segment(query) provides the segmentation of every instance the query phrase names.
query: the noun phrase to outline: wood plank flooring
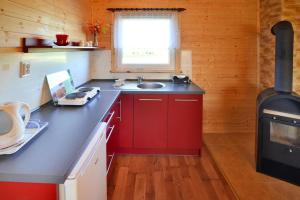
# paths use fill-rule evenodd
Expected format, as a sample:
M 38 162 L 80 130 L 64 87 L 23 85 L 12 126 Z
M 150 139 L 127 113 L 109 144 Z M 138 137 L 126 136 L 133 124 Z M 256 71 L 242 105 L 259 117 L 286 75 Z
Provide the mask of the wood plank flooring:
M 202 154 L 202 157 L 192 156 L 152 156 L 130 155 L 120 155 L 116 157 L 116 164 L 110 180 L 108 184 L 108 200 L 219 200 L 227 200 L 236 199 L 229 186 L 221 175 L 207 151 L 205 147 Z
M 300 187 L 291 184 L 260 173 L 257 173 L 255 169 L 255 134 L 253 133 L 248 134 L 236 133 L 230 134 L 204 134 L 204 140 L 207 147 L 218 167 L 239 199 L 244 200 L 300 200 Z

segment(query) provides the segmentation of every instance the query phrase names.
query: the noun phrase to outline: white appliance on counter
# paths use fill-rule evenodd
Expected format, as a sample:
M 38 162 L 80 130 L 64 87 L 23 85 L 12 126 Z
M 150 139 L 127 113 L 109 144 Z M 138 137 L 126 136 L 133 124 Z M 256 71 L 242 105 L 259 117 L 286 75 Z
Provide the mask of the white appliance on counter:
M 100 88 L 98 87 L 80 87 L 76 89 L 75 88 L 73 80 L 71 74 L 69 70 L 66 70 L 54 73 L 53 73 L 46 76 L 50 92 L 54 105 L 61 105 L 80 106 L 84 105 L 99 93 L 100 93 Z
M 59 200 L 107 200 L 107 189 L 106 166 L 106 130 L 107 124 L 102 122 L 96 133 L 83 153 L 75 166 L 68 177 L 64 184 L 59 184 Z
M 30 108 L 28 104 L 21 102 L 7 102 L 9 103 L 0 104 L 0 149 L 9 147 L 20 142 L 23 138 L 26 126 L 29 121 L 30 117 Z M 25 117 L 23 121 L 22 114 L 24 114 Z M 21 110 L 23 110 L 23 113 L 21 113 Z

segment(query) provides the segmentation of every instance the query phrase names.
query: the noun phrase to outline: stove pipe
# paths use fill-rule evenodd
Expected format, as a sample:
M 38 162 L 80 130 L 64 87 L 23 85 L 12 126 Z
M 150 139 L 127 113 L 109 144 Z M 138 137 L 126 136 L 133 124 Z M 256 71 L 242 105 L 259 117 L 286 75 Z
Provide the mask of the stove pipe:
M 271 32 L 275 35 L 276 39 L 275 56 L 275 91 L 280 92 L 291 93 L 292 91 L 293 77 L 293 51 L 294 33 L 292 25 L 289 21 L 280 21 L 272 27 Z

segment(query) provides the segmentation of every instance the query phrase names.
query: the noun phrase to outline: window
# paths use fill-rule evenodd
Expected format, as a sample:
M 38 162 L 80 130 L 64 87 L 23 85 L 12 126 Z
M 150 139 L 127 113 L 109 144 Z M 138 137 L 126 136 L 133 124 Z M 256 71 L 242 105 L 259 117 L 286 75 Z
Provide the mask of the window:
M 114 36 L 115 64 L 116 69 L 120 71 L 174 71 L 176 63 L 176 49 L 178 48 L 179 40 L 177 13 L 169 11 L 124 11 L 115 13 Z

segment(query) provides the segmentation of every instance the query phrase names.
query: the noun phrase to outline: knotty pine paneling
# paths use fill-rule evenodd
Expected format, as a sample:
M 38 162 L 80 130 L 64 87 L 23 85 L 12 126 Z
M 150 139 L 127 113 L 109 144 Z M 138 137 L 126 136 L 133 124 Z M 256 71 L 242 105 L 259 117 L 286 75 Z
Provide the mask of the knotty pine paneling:
M 86 39 L 86 35 L 84 27 L 90 18 L 90 5 L 89 0 L 79 0 L 77 1 L 69 0 L 2 0 L 0 2 L 0 47 L 21 47 L 21 38 L 26 37 L 40 37 L 44 38 L 55 39 L 55 34 L 60 33 L 65 33 L 70 35 L 70 40 L 77 41 Z
M 293 88 L 296 92 L 300 93 L 300 33 L 300 17 L 299 13 L 300 9 L 300 0 L 261 0 L 260 15 L 261 28 L 260 47 L 260 77 L 259 81 L 260 89 L 263 89 L 274 86 L 274 70 L 275 62 L 274 64 L 275 56 L 275 38 L 270 31 L 272 26 L 277 22 L 281 20 L 288 20 L 292 22 L 294 30 L 294 67 Z
M 28 37 L 40 37 L 44 38 L 55 39 L 55 34 L 60 33 L 65 33 L 70 35 L 70 40 L 85 40 L 86 36 L 83 26 L 87 23 L 91 16 L 89 0 L 0 0 L 0 78 L 1 82 L 0 89 L 0 103 L 15 101 L 20 101 L 28 103 L 33 111 L 37 108 L 50 100 L 49 90 L 44 75 L 63 70 L 70 69 L 74 79 L 75 85 L 80 85 L 89 80 L 89 71 L 90 59 L 89 52 L 67 52 L 33 53 L 21 53 L 21 38 Z M 19 78 L 20 61 L 30 63 L 31 67 L 31 75 L 23 78 Z
M 183 7 L 187 9 L 181 16 L 181 43 L 182 49 L 192 50 L 193 56 L 193 81 L 206 90 L 204 101 L 204 133 L 254 132 L 255 127 L 255 107 L 257 83 L 257 39 L 258 35 L 257 30 L 257 24 L 258 0 L 224 0 L 220 1 L 204 0 L 125 0 L 92 0 L 92 12 L 93 20 L 103 21 L 105 23 L 112 24 L 111 17 L 111 13 L 105 9 L 111 7 Z M 109 49 L 111 45 L 111 40 L 110 33 L 104 35 L 100 34 L 100 41 L 101 45 Z
M 282 12 L 283 17 L 282 17 L 284 20 L 288 20 L 292 22 L 294 30 L 294 67 L 293 72 L 294 70 L 293 81 L 293 86 L 294 90 L 298 93 L 300 93 L 300 1 L 298 0 L 283 0 L 283 14 Z
M 281 20 L 282 8 L 282 0 L 261 0 L 260 3 L 260 47 L 259 63 L 260 65 L 259 82 L 260 89 L 263 89 L 274 86 L 274 77 L 275 55 L 275 38 L 273 34 L 271 34 L 271 29 L 273 25 L 277 22 Z

